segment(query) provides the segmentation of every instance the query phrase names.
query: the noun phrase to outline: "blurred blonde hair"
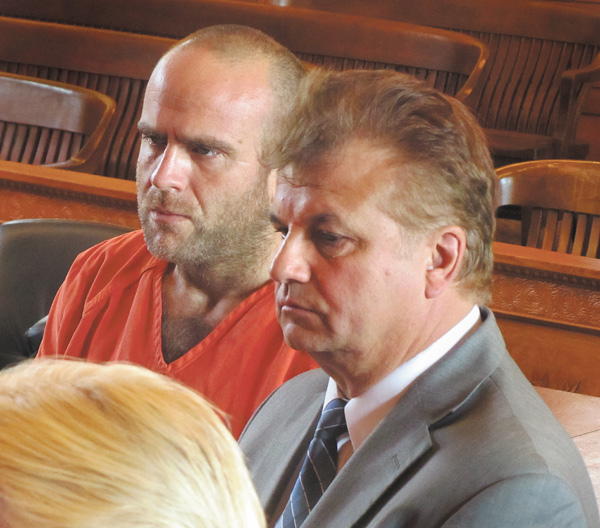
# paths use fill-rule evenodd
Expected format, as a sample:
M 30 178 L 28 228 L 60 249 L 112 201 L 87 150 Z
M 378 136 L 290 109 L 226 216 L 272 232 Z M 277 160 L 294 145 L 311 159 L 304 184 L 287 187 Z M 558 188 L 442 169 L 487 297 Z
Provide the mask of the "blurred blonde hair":
M 173 380 L 134 365 L 112 363 L 103 365 L 70 360 L 44 359 L 24 363 L 0 372 L 0 526 L 4 528 L 128 528 L 143 527 L 182 528 L 265 527 L 265 521 L 240 450 L 212 406 L 198 394 Z

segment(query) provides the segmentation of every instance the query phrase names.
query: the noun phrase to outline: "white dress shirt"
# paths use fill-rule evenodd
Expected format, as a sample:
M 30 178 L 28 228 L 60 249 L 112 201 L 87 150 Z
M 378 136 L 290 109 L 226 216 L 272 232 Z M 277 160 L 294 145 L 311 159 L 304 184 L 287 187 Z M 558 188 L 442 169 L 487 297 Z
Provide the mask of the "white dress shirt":
M 400 399 L 403 392 L 410 384 L 454 347 L 471 329 L 480 319 L 480 312 L 478 307 L 474 306 L 468 314 L 457 324 L 427 348 L 400 366 L 384 378 L 360 395 L 349 400 L 345 408 L 345 413 L 349 434 L 341 436 L 338 442 L 338 449 L 342 454 L 342 448 L 349 440 L 353 452 L 360 446 Z M 334 380 L 330 378 L 325 396 L 324 407 L 332 400 L 342 396 Z

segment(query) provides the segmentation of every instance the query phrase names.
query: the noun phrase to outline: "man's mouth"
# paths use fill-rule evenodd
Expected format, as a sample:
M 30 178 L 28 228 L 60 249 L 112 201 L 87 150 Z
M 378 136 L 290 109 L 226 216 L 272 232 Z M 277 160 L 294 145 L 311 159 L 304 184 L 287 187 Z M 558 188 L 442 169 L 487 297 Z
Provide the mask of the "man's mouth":
M 172 210 L 160 207 L 155 207 L 151 209 L 151 217 L 155 220 L 161 222 L 178 222 L 176 221 L 186 220 L 190 218 L 188 215 Z
M 291 313 L 289 314 L 296 313 L 300 314 L 303 313 L 310 313 L 317 314 L 317 312 L 311 308 L 305 305 L 299 304 L 291 300 L 286 300 L 280 303 L 279 302 L 279 307 L 282 313 Z

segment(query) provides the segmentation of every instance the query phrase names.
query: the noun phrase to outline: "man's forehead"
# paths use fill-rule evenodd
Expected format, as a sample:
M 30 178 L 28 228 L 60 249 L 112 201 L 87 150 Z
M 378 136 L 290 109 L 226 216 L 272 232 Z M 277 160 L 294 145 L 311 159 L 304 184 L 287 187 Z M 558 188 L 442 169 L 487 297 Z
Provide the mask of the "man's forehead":
M 212 74 L 221 72 L 224 77 L 232 76 L 239 77 L 244 76 L 259 80 L 267 85 L 268 81 L 270 65 L 264 56 L 259 55 L 253 56 L 249 54 L 245 56 L 233 57 L 226 56 L 201 45 L 184 45 L 172 49 L 161 58 L 152 75 L 179 74 L 184 73 L 188 78 L 205 77 L 208 71 Z
M 145 94 L 145 100 L 153 99 L 176 107 L 178 103 L 184 106 L 201 108 L 212 103 L 229 105 L 230 102 L 245 106 L 251 111 L 260 109 L 261 113 L 270 112 L 273 104 L 273 93 L 269 78 L 268 66 L 264 61 L 232 63 L 223 62 L 218 56 L 208 50 L 192 48 L 188 49 L 173 49 L 160 61 L 151 75 Z M 238 108 L 238 112 L 245 114 L 244 108 Z
M 397 185 L 407 171 L 408 166 L 397 151 L 367 139 L 352 139 L 318 157 L 319 159 L 298 165 L 291 164 L 278 171 L 278 184 L 313 189 L 313 194 L 328 194 L 337 195 L 349 201 L 362 201 L 371 197 L 379 196 L 393 185 Z
M 163 118 L 170 122 L 176 116 L 179 127 L 186 123 L 194 135 L 197 127 L 203 127 L 208 124 L 222 130 L 211 130 L 212 135 L 234 132 L 236 128 L 243 129 L 245 134 L 248 128 L 260 130 L 264 119 L 270 115 L 272 104 L 272 93 L 264 72 L 258 68 L 223 64 L 215 60 L 215 56 L 208 51 L 205 60 L 200 56 L 196 56 L 196 49 L 191 50 L 172 50 L 155 69 L 146 90 L 142 112 L 142 120 L 159 128 L 170 127 L 169 123 L 157 123 Z M 193 61 L 188 60 L 188 56 L 195 57 Z
M 396 188 L 398 165 L 387 156 L 378 157 L 375 151 L 373 157 L 367 160 L 363 157 L 357 162 L 356 156 L 350 155 L 342 161 L 339 157 L 330 158 L 331 162 L 323 163 L 297 173 L 289 167 L 278 174 L 276 193 L 272 208 L 275 217 L 282 223 L 298 223 L 308 225 L 315 225 L 325 223 L 338 223 L 360 232 L 363 228 L 360 224 L 364 222 L 372 223 L 375 219 L 390 218 L 390 212 L 397 193 L 392 187 Z

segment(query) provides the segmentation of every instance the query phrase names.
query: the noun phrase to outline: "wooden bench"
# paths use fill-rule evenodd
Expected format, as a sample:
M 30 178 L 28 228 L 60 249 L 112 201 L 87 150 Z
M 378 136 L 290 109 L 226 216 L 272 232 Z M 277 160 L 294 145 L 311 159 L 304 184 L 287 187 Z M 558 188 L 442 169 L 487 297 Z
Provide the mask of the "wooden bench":
M 600 80 L 600 10 L 579 8 L 563 4 L 532 0 L 422 0 L 415 1 L 377 0 L 367 3 L 361 0 L 262 0 L 266 3 L 364 15 L 391 20 L 396 20 L 460 31 L 475 37 L 486 43 L 490 50 L 488 81 L 476 104 L 476 111 L 481 123 L 488 131 L 491 147 L 498 164 L 525 160 L 549 158 L 584 158 L 590 146 L 576 141 L 576 132 L 582 106 L 591 84 Z
M 174 41 L 202 27 L 222 23 L 235 23 L 253 26 L 272 36 L 307 62 L 337 69 L 360 68 L 394 68 L 424 79 L 431 85 L 468 103 L 478 98 L 487 52 L 487 48 L 474 38 L 451 32 L 409 24 L 300 10 L 283 11 L 273 6 L 214 0 L 173 0 L 169 2 L 149 2 L 141 0 L 97 2 L 90 0 L 64 0 L 60 2 L 2 2 L 0 14 L 60 20 L 60 24 L 0 16 L 0 70 L 69 82 L 107 93 L 117 101 L 117 120 L 101 174 L 121 178 L 134 179 L 138 142 L 136 125 L 140 110 L 145 83 L 159 57 Z M 117 31 L 79 26 L 94 25 L 123 30 Z M 145 35 L 124 32 L 134 31 Z

